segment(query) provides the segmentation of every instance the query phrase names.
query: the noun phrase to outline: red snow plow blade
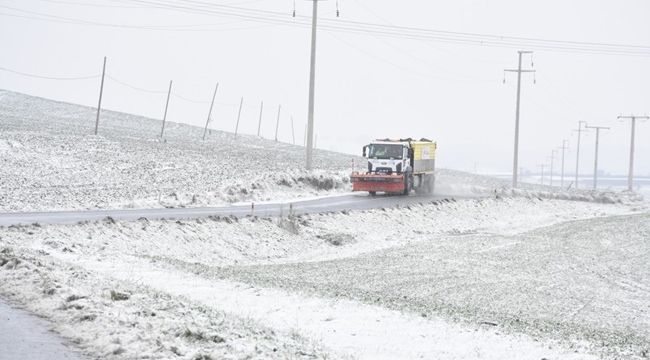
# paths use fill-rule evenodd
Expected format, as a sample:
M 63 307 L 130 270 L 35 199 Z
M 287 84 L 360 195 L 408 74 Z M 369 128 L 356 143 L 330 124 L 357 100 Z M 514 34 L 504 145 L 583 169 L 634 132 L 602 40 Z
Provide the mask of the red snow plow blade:
M 353 187 L 353 191 L 367 191 L 372 193 L 379 192 L 404 192 L 404 179 L 403 175 L 362 174 L 354 173 L 351 176 L 351 180 Z

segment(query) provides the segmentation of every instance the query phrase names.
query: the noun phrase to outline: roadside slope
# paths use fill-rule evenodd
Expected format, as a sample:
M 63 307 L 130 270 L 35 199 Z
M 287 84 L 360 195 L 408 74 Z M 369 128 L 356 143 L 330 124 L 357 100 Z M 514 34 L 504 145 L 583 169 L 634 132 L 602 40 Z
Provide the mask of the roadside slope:
M 591 358 L 587 353 L 639 356 L 644 349 L 638 342 L 649 337 L 641 327 L 647 316 L 630 310 L 648 303 L 635 292 L 649 282 L 638 265 L 624 278 L 635 279 L 637 287 L 602 288 L 609 296 L 600 307 L 587 308 L 591 286 L 604 286 L 599 277 L 604 274 L 614 281 L 616 272 L 592 273 L 571 269 L 578 259 L 586 259 L 585 270 L 605 259 L 629 267 L 625 256 L 612 258 L 597 247 L 582 247 L 598 233 L 607 234 L 614 244 L 626 236 L 633 240 L 628 251 L 639 251 L 646 234 L 623 232 L 647 221 L 647 211 L 636 205 L 606 204 L 518 197 L 439 202 L 408 207 L 271 219 L 206 219 L 191 221 L 151 221 L 82 223 L 77 225 L 12 227 L 0 229 L 4 260 L 0 292 L 27 306 L 29 310 L 52 319 L 63 336 L 76 339 L 85 352 L 120 359 L 142 352 L 159 340 L 141 335 L 142 329 L 161 327 L 158 315 L 164 314 L 166 329 L 154 357 L 178 350 L 187 358 L 197 354 L 244 354 L 252 343 L 270 358 L 274 349 L 287 349 L 282 355 L 344 358 L 345 354 L 374 359 L 379 354 L 406 354 L 411 346 L 417 354 L 434 353 L 444 358 L 519 359 L 527 352 L 549 358 L 567 358 L 577 350 L 576 359 Z M 388 339 L 399 339 L 390 324 L 382 331 L 376 321 L 403 326 L 403 334 L 425 334 L 427 341 L 414 343 L 402 338 L 392 353 L 387 351 Z M 232 349 L 205 341 L 205 334 L 216 334 L 239 347 Z M 618 298 L 618 303 L 606 317 L 593 315 Z M 272 329 L 273 335 L 262 343 L 254 334 Z M 224 318 L 229 328 L 207 321 L 213 316 Z M 185 327 L 202 339 L 183 337 Z M 128 295 L 128 299 L 116 300 L 114 293 Z M 584 230 L 598 224 L 596 234 Z M 625 215 L 619 224 L 613 215 Z M 119 344 L 110 331 L 118 331 Z M 612 317 L 621 319 L 609 327 Z M 136 324 L 133 330 L 120 324 Z M 447 349 L 442 343 L 455 344 Z

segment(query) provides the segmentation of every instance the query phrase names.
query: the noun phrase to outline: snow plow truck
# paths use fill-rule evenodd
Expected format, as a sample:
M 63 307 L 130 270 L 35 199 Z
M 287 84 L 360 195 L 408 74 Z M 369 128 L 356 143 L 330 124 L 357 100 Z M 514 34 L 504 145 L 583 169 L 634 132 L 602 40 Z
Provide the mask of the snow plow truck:
M 354 171 L 351 175 L 353 191 L 367 191 L 371 195 L 375 195 L 379 192 L 390 193 L 397 193 L 407 195 L 413 190 L 418 194 L 433 194 L 435 178 L 434 173 L 435 166 L 436 142 L 423 138 L 419 140 L 409 139 L 378 139 L 363 147 L 363 157 L 367 159 L 367 169 L 366 173 Z

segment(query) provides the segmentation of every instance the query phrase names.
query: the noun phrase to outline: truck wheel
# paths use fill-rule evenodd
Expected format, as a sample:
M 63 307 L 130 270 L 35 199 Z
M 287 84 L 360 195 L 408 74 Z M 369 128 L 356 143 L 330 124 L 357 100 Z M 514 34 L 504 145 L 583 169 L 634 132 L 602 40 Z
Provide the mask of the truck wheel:
M 427 196 L 428 195 L 432 195 L 433 193 L 435 178 L 435 176 L 433 175 L 428 175 L 426 179 L 425 186 Z
M 369 191 L 369 193 L 371 196 L 375 196 L 376 195 L 376 191 Z
M 409 195 L 411 191 L 412 187 L 412 183 L 413 179 L 411 175 L 410 174 L 406 174 L 405 177 L 405 183 L 403 195 Z

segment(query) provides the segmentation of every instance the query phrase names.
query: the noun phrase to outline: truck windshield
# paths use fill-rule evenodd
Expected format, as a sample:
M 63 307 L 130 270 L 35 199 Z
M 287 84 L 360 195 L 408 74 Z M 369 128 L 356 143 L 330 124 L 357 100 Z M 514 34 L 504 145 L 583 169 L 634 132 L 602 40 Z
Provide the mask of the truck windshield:
M 368 158 L 386 159 L 402 159 L 402 155 L 403 153 L 401 145 L 377 144 L 371 144 L 369 149 L 369 153 Z

